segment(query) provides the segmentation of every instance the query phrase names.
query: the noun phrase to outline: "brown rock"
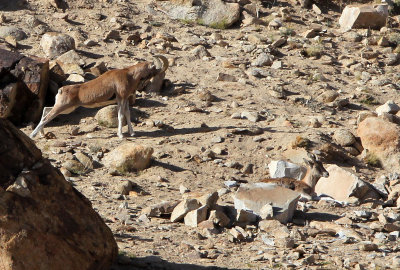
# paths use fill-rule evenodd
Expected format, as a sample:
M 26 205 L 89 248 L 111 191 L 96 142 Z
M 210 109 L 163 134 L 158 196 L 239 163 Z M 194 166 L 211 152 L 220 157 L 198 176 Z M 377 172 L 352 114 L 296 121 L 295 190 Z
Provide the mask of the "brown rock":
M 150 164 L 152 155 L 154 151 L 153 148 L 133 143 L 127 143 L 120 146 L 113 150 L 104 158 L 104 162 L 107 167 L 120 173 L 124 173 L 137 170 L 142 170 L 147 168 Z
M 400 148 L 400 127 L 397 125 L 376 117 L 368 117 L 358 125 L 357 133 L 361 140 L 362 146 L 368 151 L 376 156 L 380 160 L 383 167 L 391 170 L 399 168 L 399 164 L 398 160 L 400 156 L 399 152 Z
M 0 259 L 7 269 L 110 269 L 113 260 L 117 257 L 118 249 L 110 229 L 105 225 L 103 220 L 91 207 L 90 202 L 67 182 L 57 169 L 53 168 L 49 162 L 41 157 L 41 153 L 30 139 L 17 129 L 8 120 L 0 119 L 0 140 L 4 143 L 0 144 L 0 165 L 1 197 L 3 202 L 0 206 L 0 215 L 2 222 L 0 230 L 0 243 L 2 247 L 0 251 Z
M 49 76 L 49 65 L 48 60 L 34 57 L 26 57 L 20 54 L 5 50 L 0 49 L 0 76 L 2 80 L 0 91 L 0 117 L 9 119 L 15 124 L 20 124 L 24 122 L 38 121 L 40 119 L 48 86 Z

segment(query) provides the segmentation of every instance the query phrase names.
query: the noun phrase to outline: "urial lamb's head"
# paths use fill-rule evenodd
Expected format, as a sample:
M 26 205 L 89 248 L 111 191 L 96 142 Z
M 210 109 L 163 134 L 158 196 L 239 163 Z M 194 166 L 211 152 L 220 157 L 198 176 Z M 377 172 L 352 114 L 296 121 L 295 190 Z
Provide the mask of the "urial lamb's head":
M 310 153 L 308 153 L 309 160 L 304 159 L 304 161 L 308 166 L 310 170 L 311 181 L 311 185 L 313 188 L 321 177 L 325 177 L 325 178 L 329 177 L 329 173 L 328 172 L 324 167 L 322 163 L 314 154 Z

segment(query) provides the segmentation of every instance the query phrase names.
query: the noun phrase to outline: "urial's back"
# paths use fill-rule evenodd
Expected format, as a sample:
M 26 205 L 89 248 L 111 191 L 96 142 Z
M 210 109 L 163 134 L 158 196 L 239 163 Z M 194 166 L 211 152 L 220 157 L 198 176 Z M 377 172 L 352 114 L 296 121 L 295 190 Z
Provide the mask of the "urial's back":
M 323 166 L 322 162 L 318 160 L 314 154 L 309 153 L 308 156 L 310 160 L 304 160 L 307 165 L 307 171 L 303 178 L 299 180 L 292 178 L 287 177 L 275 178 L 266 178 L 261 180 L 261 182 L 274 183 L 277 185 L 282 186 L 289 189 L 294 190 L 304 195 L 309 196 L 313 195 L 315 187 L 318 181 L 322 177 L 327 177 L 330 175 Z

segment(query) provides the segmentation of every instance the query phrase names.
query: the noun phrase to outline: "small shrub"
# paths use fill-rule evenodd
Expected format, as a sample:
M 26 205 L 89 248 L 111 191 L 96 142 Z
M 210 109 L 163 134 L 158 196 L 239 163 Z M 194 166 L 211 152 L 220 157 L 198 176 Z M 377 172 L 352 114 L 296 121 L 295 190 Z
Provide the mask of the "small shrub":
M 306 148 L 306 149 L 310 147 L 311 145 L 311 141 L 309 139 L 301 137 L 302 136 L 297 136 L 295 140 L 292 144 L 292 148 Z
M 228 23 L 226 19 L 224 19 L 218 22 L 212 23 L 208 26 L 214 29 L 219 29 L 223 30 L 228 28 Z
M 317 45 L 315 45 L 305 48 L 305 52 L 308 57 L 320 57 L 322 53 L 322 47 Z
M 371 152 L 368 152 L 365 158 L 364 159 L 365 162 L 369 165 L 373 167 L 381 167 L 382 165 L 380 159 L 376 156 L 377 155 Z

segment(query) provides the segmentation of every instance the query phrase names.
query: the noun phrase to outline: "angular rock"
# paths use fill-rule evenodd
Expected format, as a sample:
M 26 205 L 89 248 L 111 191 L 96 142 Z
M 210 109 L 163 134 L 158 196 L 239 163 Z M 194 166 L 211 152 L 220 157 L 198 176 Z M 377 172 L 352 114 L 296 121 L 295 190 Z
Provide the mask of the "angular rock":
M 0 243 L 2 247 L 0 251 L 0 258 L 2 265 L 6 265 L 6 269 L 14 269 L 18 270 L 31 269 L 110 269 L 112 263 L 118 254 L 118 248 L 111 231 L 105 224 L 101 217 L 92 209 L 90 202 L 67 182 L 57 169 L 53 168 L 47 159 L 43 159 L 40 151 L 29 138 L 5 119 L 0 119 L 0 174 L 2 203 L 0 207 L 0 215 L 2 222 L 0 229 Z M 29 197 L 18 191 L 16 193 L 15 185 L 22 187 L 29 192 Z M 11 185 L 15 187 L 6 191 Z
M 164 10 L 172 19 L 185 20 L 196 22 L 205 25 L 209 26 L 213 28 L 223 29 L 227 28 L 239 20 L 240 16 L 240 7 L 238 3 L 229 3 L 219 0 L 200 0 L 195 2 L 189 1 L 183 1 L 187 3 L 179 5 L 180 4 L 173 4 L 166 2 L 161 2 L 160 5 Z
M 193 210 L 189 212 L 185 215 L 184 220 L 185 225 L 193 227 L 197 227 L 197 225 L 201 222 L 206 220 L 207 218 L 208 207 L 205 205 L 206 206 L 201 206 L 200 208 Z
M 259 121 L 260 117 L 258 113 L 257 112 L 253 112 L 245 111 L 241 113 L 241 118 L 243 119 L 247 119 L 252 122 L 256 122 Z
M 214 209 L 219 198 L 218 192 L 216 191 L 214 192 L 208 192 L 210 193 L 202 192 L 192 192 L 184 194 L 183 197 L 185 199 L 196 199 L 202 206 L 206 206 L 210 209 Z
M 277 220 L 261 220 L 258 225 L 259 229 L 262 231 L 264 231 L 272 235 L 276 238 L 285 238 L 290 236 L 290 232 L 288 228 Z
M 182 201 L 174 208 L 174 209 L 171 214 L 171 219 L 170 217 L 171 222 L 177 222 L 183 219 L 184 219 L 185 215 L 191 211 L 195 210 L 201 207 L 201 204 L 195 199 L 186 199 Z
M 181 202 L 179 201 L 169 201 L 165 202 L 157 204 L 144 208 L 141 212 L 141 213 L 146 215 L 149 217 L 158 217 L 162 215 L 171 214 L 176 206 Z
M 143 170 L 147 168 L 150 164 L 152 155 L 154 151 L 153 148 L 146 146 L 142 145 L 138 145 L 134 143 L 127 143 L 122 145 L 121 145 L 110 152 L 104 159 L 104 164 L 112 170 L 114 170 L 120 173 L 124 173 L 131 172 L 137 170 Z
M 209 220 L 210 220 L 215 224 L 221 227 L 226 227 L 231 221 L 229 217 L 220 209 L 215 209 L 217 210 L 212 210 L 210 213 Z
M 53 32 L 43 34 L 40 44 L 44 52 L 49 58 L 53 58 L 62 55 L 62 54 L 75 49 L 75 40 L 70 36 L 65 34 L 61 34 Z
M 383 114 L 383 113 L 396 114 L 399 110 L 400 112 L 400 107 L 392 100 L 388 100 L 386 103 L 376 108 L 376 112 L 378 115 L 379 116 Z
M 102 108 L 96 113 L 95 118 L 97 121 L 99 125 L 104 126 L 110 128 L 114 128 L 118 127 L 118 106 L 116 105 L 110 105 L 103 108 Z M 126 120 L 124 117 L 123 125 L 125 126 L 126 124 Z
M 129 195 L 129 192 L 132 190 L 133 184 L 130 180 L 125 180 L 118 184 L 116 191 L 121 195 Z
M 249 210 L 258 215 L 260 215 L 261 208 L 266 204 L 270 204 L 273 206 L 274 214 L 273 219 L 276 219 L 282 223 L 286 223 L 292 219 L 300 195 L 299 193 L 276 185 L 265 183 L 257 183 L 253 184 L 242 184 L 234 196 L 234 205 L 237 210 Z
M 341 30 L 346 31 L 356 28 L 364 28 L 379 29 L 386 25 L 386 21 L 388 16 L 388 4 L 367 4 L 365 5 L 347 5 L 343 11 L 339 20 Z
M 271 66 L 274 60 L 274 56 L 270 54 L 262 53 L 259 55 L 258 55 L 257 59 L 250 64 L 253 66 L 261 67 L 264 66 Z
M 256 214 L 255 215 L 252 211 L 248 211 L 243 209 L 239 209 L 237 212 L 236 220 L 239 225 L 240 223 L 240 226 L 245 226 L 249 224 L 251 224 L 257 221 L 258 218 Z
M 49 62 L 45 59 L 33 57 L 26 57 L 18 53 L 0 49 L 0 76 L 2 79 L 0 86 L 0 118 L 7 118 L 17 125 L 23 122 L 34 122 L 40 119 L 42 112 L 48 85 L 49 77 Z
M 330 173 L 328 178 L 321 177 L 317 184 L 315 188 L 315 192 L 319 195 L 325 194 L 339 201 L 345 201 L 352 196 L 359 198 L 361 200 L 368 198 L 380 198 L 379 194 L 369 185 L 365 182 L 360 179 L 352 173 L 343 169 L 336 165 L 330 165 L 326 170 Z
M 293 163 L 282 160 L 277 160 L 279 161 L 271 161 L 268 165 L 270 176 L 271 178 L 275 178 L 286 177 L 293 178 L 299 180 L 304 176 L 306 172 L 305 168 Z

